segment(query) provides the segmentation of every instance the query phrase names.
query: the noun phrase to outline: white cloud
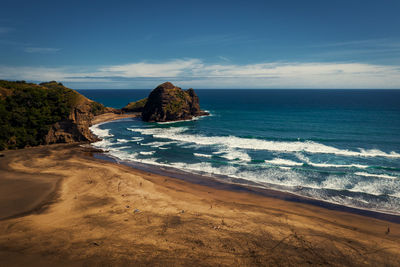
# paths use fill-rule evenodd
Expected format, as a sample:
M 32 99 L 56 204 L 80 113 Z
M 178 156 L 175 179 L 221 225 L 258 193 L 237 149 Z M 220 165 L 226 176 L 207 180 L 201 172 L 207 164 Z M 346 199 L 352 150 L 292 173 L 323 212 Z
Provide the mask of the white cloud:
M 357 63 L 324 63 L 318 62 L 310 63 L 288 62 L 268 62 L 242 65 L 236 64 L 208 64 L 198 59 L 178 59 L 160 63 L 138 62 L 129 64 L 94 67 L 88 69 L 69 67 L 58 68 L 16 67 L 0 67 L 0 78 L 36 81 L 56 80 L 61 82 L 80 83 L 85 83 L 85 88 L 90 87 L 90 83 L 96 84 L 103 83 L 105 88 L 118 87 L 118 84 L 122 84 L 126 87 L 133 88 L 154 88 L 158 83 L 168 80 L 182 87 L 207 88 L 350 88 L 400 88 L 400 66 L 392 66 Z
M 188 59 L 186 60 L 175 60 L 164 63 L 148 63 L 144 62 L 122 65 L 118 65 L 101 68 L 98 74 L 102 75 L 119 76 L 127 78 L 138 77 L 175 77 L 186 74 L 184 73 L 193 69 L 200 68 L 204 65 L 197 59 Z
M 42 53 L 44 54 L 55 53 L 61 50 L 62 49 L 56 48 L 38 47 L 27 47 L 23 49 L 25 50 L 24 51 L 28 53 Z

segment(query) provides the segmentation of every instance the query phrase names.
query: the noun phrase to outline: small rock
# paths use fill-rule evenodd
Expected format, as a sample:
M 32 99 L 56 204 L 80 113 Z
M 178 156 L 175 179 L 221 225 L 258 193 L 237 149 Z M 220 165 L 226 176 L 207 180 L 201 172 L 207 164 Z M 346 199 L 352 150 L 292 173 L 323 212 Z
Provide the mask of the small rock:
M 141 211 L 139 209 L 135 209 L 134 212 L 135 213 L 137 213 Z
M 183 210 L 181 210 L 182 215 L 184 213 L 186 212 Z
M 129 204 L 128 206 L 127 204 L 126 208 L 130 208 Z

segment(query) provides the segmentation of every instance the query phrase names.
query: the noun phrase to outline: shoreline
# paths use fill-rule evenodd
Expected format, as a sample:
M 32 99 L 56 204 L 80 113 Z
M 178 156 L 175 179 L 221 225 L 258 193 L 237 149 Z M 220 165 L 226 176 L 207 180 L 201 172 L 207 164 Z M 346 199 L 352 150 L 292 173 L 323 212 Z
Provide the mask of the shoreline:
M 311 205 L 331 210 L 345 212 L 373 218 L 400 224 L 400 214 L 393 214 L 369 209 L 365 209 L 344 205 L 313 198 L 299 195 L 289 191 L 285 191 L 273 188 L 267 188 L 259 187 L 250 183 L 248 184 L 223 181 L 213 177 L 182 170 L 171 167 L 159 166 L 144 163 L 124 161 L 117 159 L 102 152 L 96 152 L 92 154 L 95 158 L 105 160 L 113 163 L 126 165 L 134 169 L 181 180 L 194 184 L 201 185 L 217 189 L 235 192 L 245 192 L 270 198 L 280 199 L 280 200 Z M 250 181 L 244 180 L 246 182 Z
M 355 207 L 322 200 L 297 194 L 293 192 L 281 190 L 274 188 L 265 188 L 257 186 L 250 181 L 237 178 L 233 180 L 242 180 L 249 184 L 224 181 L 210 176 L 200 174 L 196 174 L 189 171 L 182 170 L 171 167 L 153 165 L 149 164 L 130 161 L 121 160 L 107 154 L 105 150 L 98 153 L 94 153 L 94 157 L 116 163 L 120 164 L 120 163 L 133 168 L 168 177 L 180 179 L 190 183 L 203 185 L 211 187 L 215 187 L 224 190 L 228 190 L 237 192 L 244 191 L 266 197 L 270 197 L 292 202 L 302 203 L 325 208 L 331 210 L 341 211 L 379 219 L 400 224 L 400 214 L 388 213 L 381 211 L 371 209 Z M 95 124 L 101 124 L 129 117 L 118 118 L 117 115 L 108 120 L 106 119 Z M 181 121 L 174 121 L 170 122 L 162 122 L 159 124 L 164 124 L 180 122 Z M 195 118 L 196 119 L 203 117 L 203 115 Z M 234 179 L 228 176 L 227 178 Z M 133 117 L 138 117 L 138 115 Z
M 400 259 L 400 224 L 380 220 L 351 213 L 263 196 L 246 190 L 231 191 L 223 188 L 215 188 L 148 172 L 94 157 L 98 150 L 73 144 L 36 147 L 23 150 L 5 151 L 0 171 L 7 171 L 10 178 L 17 178 L 22 174 L 32 176 L 26 182 L 34 183 L 36 179 L 51 179 L 58 178 L 62 181 L 55 197 L 45 208 L 22 216 L 0 220 L 0 265 L 19 266 L 29 263 L 33 266 L 46 264 L 75 266 L 104 264 L 132 266 L 137 265 L 187 265 L 195 263 L 202 265 L 244 266 L 255 265 L 306 265 L 315 264 L 343 266 L 361 265 L 366 261 L 380 265 L 396 266 Z M 21 198 L 27 197 L 22 193 Z
M 126 118 L 132 118 L 139 117 L 140 115 L 140 113 L 136 112 L 134 113 L 124 113 L 120 114 L 112 113 L 106 113 L 99 115 L 95 116 L 92 121 L 92 126 L 94 126 L 94 125 L 108 122 L 116 120 L 118 120 Z

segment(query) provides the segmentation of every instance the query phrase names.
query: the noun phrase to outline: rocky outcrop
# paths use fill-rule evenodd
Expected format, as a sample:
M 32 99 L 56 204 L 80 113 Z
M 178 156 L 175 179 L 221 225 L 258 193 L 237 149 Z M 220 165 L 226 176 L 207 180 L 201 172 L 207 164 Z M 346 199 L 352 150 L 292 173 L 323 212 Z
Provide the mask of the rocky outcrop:
M 142 120 L 150 122 L 160 122 L 184 120 L 189 120 L 196 116 L 201 116 L 208 115 L 208 113 L 200 109 L 199 103 L 199 99 L 193 89 L 189 89 L 185 91 L 169 82 L 167 82 L 160 85 L 151 92 L 145 105 L 142 112 Z
M 70 110 L 68 117 L 53 124 L 45 138 L 45 144 L 62 143 L 85 142 L 93 142 L 99 140 L 89 129 L 91 125 L 94 115 L 98 115 L 108 111 L 106 107 L 99 103 L 91 100 L 80 94 L 74 90 L 65 87 L 60 83 L 53 81 L 45 83 L 41 83 L 40 85 L 47 88 L 69 92 L 71 101 Z
M 85 142 L 92 142 L 100 140 L 95 136 L 92 133 L 89 129 L 91 125 L 92 120 L 94 116 L 91 110 L 91 102 L 86 102 L 73 107 L 68 119 L 62 120 L 52 125 L 48 133 L 45 138 L 45 144 L 62 143 Z

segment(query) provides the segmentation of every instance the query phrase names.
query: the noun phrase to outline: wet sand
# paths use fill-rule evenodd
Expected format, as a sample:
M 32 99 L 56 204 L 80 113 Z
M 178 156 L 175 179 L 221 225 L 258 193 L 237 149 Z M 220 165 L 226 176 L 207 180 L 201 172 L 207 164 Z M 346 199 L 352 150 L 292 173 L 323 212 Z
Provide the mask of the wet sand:
M 109 113 L 105 113 L 94 117 L 93 121 L 92 119 L 92 124 L 97 124 L 109 121 L 111 121 L 126 118 L 130 118 L 139 117 L 140 115 L 140 113 L 125 113 L 121 114 Z
M 398 266 L 400 259 L 400 225 L 395 223 L 345 212 L 326 209 L 303 203 L 291 202 L 246 192 L 241 192 L 218 189 L 144 171 L 93 157 L 90 149 L 74 145 L 53 145 L 6 152 L 0 160 L 0 181 L 1 185 L 0 214 L 0 266 L 169 266 L 216 266 L 299 266 L 321 265 L 326 266 Z

